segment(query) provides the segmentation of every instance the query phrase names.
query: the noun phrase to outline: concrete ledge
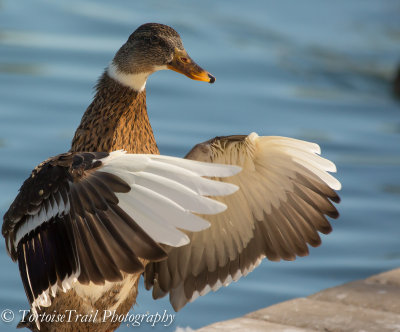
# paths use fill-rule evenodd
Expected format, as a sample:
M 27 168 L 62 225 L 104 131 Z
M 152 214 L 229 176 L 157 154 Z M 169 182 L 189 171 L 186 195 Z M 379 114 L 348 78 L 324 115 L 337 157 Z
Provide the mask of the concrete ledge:
M 216 323 L 198 330 L 202 332 L 241 331 L 266 331 L 287 332 L 308 331 L 341 332 L 400 332 L 400 269 L 390 271 L 372 276 L 364 280 L 356 281 L 321 291 L 306 298 L 300 298 L 280 303 L 232 320 Z
M 219 332 L 223 331 L 240 332 L 263 332 L 267 331 L 282 332 L 316 332 L 316 330 L 305 329 L 301 328 L 293 327 L 289 327 L 286 325 L 277 324 L 257 319 L 247 318 L 244 317 L 213 324 L 207 327 L 202 328 L 196 331 L 203 332 Z
M 393 331 L 396 327 L 400 332 L 400 315 L 368 309 L 362 308 L 356 306 L 330 302 L 320 301 L 304 298 L 297 299 L 281 303 L 255 312 L 246 316 L 256 319 L 265 320 L 291 326 L 314 329 L 318 331 L 335 331 L 348 332 L 361 331 L 376 332 Z
M 400 314 L 400 287 L 392 285 L 369 283 L 365 280 L 353 282 L 337 287 L 324 290 L 309 297 L 310 299 L 354 305 L 359 307 L 391 312 Z
M 388 285 L 392 285 L 400 287 L 400 269 L 397 269 L 385 272 L 384 272 L 370 277 L 364 280 L 368 283 L 372 283 Z

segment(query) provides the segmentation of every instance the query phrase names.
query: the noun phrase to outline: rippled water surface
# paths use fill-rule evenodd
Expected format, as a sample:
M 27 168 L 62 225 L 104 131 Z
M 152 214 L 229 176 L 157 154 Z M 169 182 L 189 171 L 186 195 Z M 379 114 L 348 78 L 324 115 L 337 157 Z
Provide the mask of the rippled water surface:
M 293 262 L 274 263 L 265 261 L 249 276 L 217 292 L 198 299 L 178 313 L 174 323 L 165 331 L 174 331 L 178 325 L 197 328 L 215 321 L 232 318 L 283 300 L 306 295 L 328 287 L 397 267 L 400 262 L 400 103 L 392 96 L 390 83 L 400 56 L 400 1 L 378 1 L 374 0 L 321 2 L 317 0 L 297 2 L 289 1 L 161 1 L 105 1 L 51 0 L 31 1 L 0 0 L 0 215 L 4 214 L 22 182 L 36 164 L 48 157 L 68 150 L 73 133 L 93 95 L 94 83 L 117 49 L 138 25 L 151 21 L 172 25 L 180 32 L 186 48 L 194 59 L 218 78 L 214 85 L 192 81 L 173 72 L 161 72 L 152 76 L 147 84 L 149 113 L 161 153 L 182 156 L 195 144 L 215 136 L 256 132 L 263 135 L 281 135 L 314 141 L 321 144 L 323 155 L 337 163 L 339 178 L 343 185 L 340 219 L 333 222 L 334 232 L 323 237 L 323 246 L 311 250 L 310 256 Z M 3 241 L 0 241 L 0 311 L 7 308 L 17 311 L 28 307 L 17 267 L 6 254 Z M 136 313 L 173 311 L 167 299 L 153 301 L 150 294 L 141 287 Z M 13 330 L 17 322 L 0 325 L 2 331 Z M 132 328 L 125 325 L 120 329 L 127 331 Z

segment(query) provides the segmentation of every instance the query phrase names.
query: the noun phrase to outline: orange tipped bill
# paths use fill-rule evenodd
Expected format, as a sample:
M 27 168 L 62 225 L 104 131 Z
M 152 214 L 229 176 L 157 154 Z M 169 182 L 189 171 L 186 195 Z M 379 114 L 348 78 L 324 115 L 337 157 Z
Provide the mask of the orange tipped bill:
M 177 72 L 185 75 L 190 78 L 194 80 L 203 81 L 211 83 L 215 83 L 215 77 L 208 72 L 203 69 L 194 62 L 188 55 L 186 51 L 179 50 L 175 49 L 175 55 L 173 59 L 167 66 L 168 68 Z

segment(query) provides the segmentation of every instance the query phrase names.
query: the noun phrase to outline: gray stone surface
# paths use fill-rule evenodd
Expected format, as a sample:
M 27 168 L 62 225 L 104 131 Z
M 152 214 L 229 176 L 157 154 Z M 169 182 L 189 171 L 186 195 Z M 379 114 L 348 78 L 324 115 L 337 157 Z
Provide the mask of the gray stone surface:
M 263 332 L 267 331 L 282 332 L 317 332 L 314 330 L 306 329 L 278 324 L 273 323 L 256 319 L 247 318 L 243 317 L 244 318 L 238 318 L 231 320 L 216 323 L 198 330 L 196 331 L 201 332 L 219 332 L 223 331 L 240 332 Z
M 198 330 L 202 332 L 241 331 L 259 332 L 299 332 L 312 331 L 335 332 L 400 332 L 400 268 L 372 276 L 364 280 L 356 281 L 321 291 L 306 298 L 300 298 L 280 303 L 257 311 L 240 318 L 213 324 Z
M 342 285 L 340 286 L 324 290 L 308 297 L 308 298 L 323 301 L 336 302 L 358 306 L 364 308 L 368 308 L 383 311 L 388 311 L 400 314 L 400 287 L 390 284 L 383 284 L 369 283 L 365 280 L 361 280 Z
M 400 286 L 400 269 L 397 269 L 393 270 L 374 275 L 364 280 L 368 283 L 372 283 L 388 285 Z
M 394 313 L 386 312 L 363 308 L 351 305 L 346 305 L 339 303 L 320 301 L 303 298 L 293 299 L 255 312 L 245 316 L 286 325 L 314 329 L 319 331 L 352 332 L 359 331 L 378 332 L 395 331 L 400 332 L 400 315 Z

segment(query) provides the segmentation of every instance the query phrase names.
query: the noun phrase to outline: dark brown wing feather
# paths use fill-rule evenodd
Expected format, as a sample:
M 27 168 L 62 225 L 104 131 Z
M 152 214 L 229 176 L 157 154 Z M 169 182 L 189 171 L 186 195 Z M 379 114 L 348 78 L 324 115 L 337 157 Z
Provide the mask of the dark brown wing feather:
M 13 260 L 18 260 L 22 280 L 30 304 L 44 291 L 57 283 L 61 288 L 63 280 L 75 275 L 82 284 L 90 283 L 103 284 L 105 280 L 111 281 L 122 280 L 121 271 L 132 273 L 143 271 L 143 266 L 139 259 L 158 260 L 166 257 L 164 250 L 156 243 L 136 224 L 134 220 L 118 207 L 118 199 L 115 193 L 130 191 L 130 186 L 115 175 L 101 171 L 102 161 L 109 153 L 66 153 L 49 159 L 39 165 L 22 186 L 19 193 L 4 217 L 2 233 L 6 240 L 7 249 Z M 44 220 L 24 234 L 28 222 L 32 223 L 40 214 L 45 215 Z M 19 231 L 23 235 L 18 241 L 16 237 Z

